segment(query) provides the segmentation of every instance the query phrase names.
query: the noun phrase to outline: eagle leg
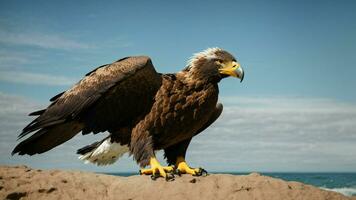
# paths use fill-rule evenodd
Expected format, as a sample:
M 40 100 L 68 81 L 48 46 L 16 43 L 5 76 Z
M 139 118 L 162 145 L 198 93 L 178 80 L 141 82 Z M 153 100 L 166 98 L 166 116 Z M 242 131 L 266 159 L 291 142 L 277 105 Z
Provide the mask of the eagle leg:
M 174 167 L 172 166 L 165 166 L 167 167 L 161 166 L 161 165 L 158 160 L 154 157 L 151 158 L 150 159 L 150 164 L 151 168 L 149 169 L 142 169 L 139 171 L 142 176 L 142 174 L 147 175 L 151 175 L 152 180 L 156 180 L 157 178 L 162 177 L 166 179 L 167 181 L 175 179 L 173 174 L 170 174 L 174 171 Z
M 193 168 L 189 167 L 189 166 L 186 162 L 184 158 L 185 157 L 180 156 L 178 158 L 177 156 L 176 166 L 175 164 L 176 169 L 176 173 L 180 176 L 182 174 L 190 174 L 194 176 L 206 176 L 208 175 L 207 171 L 201 168 Z

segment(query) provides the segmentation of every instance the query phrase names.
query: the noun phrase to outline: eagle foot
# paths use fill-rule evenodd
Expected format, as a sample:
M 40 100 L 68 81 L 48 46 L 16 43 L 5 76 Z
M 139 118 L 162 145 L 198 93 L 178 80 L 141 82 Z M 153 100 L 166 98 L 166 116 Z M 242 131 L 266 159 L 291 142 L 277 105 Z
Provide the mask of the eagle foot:
M 193 168 L 189 167 L 189 166 L 184 159 L 184 158 L 181 157 L 177 159 L 176 167 L 175 170 L 175 174 L 178 174 L 176 175 L 181 176 L 183 174 L 190 174 L 194 176 L 207 176 L 208 174 L 208 173 L 205 169 L 201 168 Z
M 170 181 L 174 180 L 174 174 L 173 176 L 174 168 L 173 166 L 169 166 L 165 167 L 161 166 L 159 162 L 158 162 L 156 158 L 151 158 L 150 160 L 150 164 L 151 168 L 149 169 L 142 169 L 139 171 L 140 175 L 151 175 L 151 179 L 154 180 L 155 180 L 160 177 L 162 177 L 166 179 L 166 181 Z

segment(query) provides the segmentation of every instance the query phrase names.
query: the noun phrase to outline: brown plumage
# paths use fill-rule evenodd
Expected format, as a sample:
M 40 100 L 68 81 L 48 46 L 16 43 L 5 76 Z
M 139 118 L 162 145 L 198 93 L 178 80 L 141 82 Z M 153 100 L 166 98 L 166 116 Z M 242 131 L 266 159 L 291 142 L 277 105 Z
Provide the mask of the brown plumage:
M 84 160 L 98 164 L 110 164 L 128 150 L 142 167 L 150 164 L 150 158 L 154 157 L 154 151 L 164 149 L 168 164 L 175 164 L 178 156 L 185 156 L 186 150 L 193 136 L 201 132 L 212 124 L 220 115 L 222 111 L 222 104 L 218 104 L 218 82 L 229 75 L 243 78 L 243 73 L 234 73 L 239 67 L 234 57 L 223 49 L 214 48 L 195 55 L 184 70 L 175 74 L 160 74 L 156 72 L 150 59 L 145 56 L 127 57 L 110 64 L 101 66 L 89 73 L 79 82 L 66 92 L 57 95 L 51 99 L 51 103 L 46 109 L 34 112 L 29 115 L 39 115 L 35 120 L 25 127 L 19 137 L 21 138 L 34 131 L 35 133 L 17 145 L 12 153 L 33 155 L 45 152 L 65 142 L 80 132 L 84 135 L 92 132 L 95 133 L 107 131 L 111 133 L 109 137 L 77 150 Z M 234 62 L 234 66 L 226 66 Z

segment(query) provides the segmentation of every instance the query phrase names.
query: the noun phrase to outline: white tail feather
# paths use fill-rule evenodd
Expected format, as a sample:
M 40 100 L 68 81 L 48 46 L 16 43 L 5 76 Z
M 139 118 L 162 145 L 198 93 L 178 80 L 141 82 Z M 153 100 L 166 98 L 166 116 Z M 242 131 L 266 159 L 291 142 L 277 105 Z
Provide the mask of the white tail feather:
M 83 155 L 79 156 L 79 159 L 84 160 L 86 164 L 88 163 L 92 163 L 100 166 L 103 165 L 108 165 L 113 163 L 116 161 L 127 152 L 129 151 L 129 149 L 127 145 L 121 145 L 118 143 L 113 142 L 113 144 L 110 140 L 110 137 L 103 142 L 96 148 L 91 151 L 86 153 Z

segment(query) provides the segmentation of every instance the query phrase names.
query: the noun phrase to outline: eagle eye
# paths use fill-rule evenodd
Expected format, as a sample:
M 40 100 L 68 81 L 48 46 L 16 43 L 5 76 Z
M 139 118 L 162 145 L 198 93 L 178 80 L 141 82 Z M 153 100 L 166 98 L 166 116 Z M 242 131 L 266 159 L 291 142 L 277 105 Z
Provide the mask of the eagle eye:
M 222 64 L 224 62 L 220 59 L 215 59 L 215 62 L 219 64 Z

